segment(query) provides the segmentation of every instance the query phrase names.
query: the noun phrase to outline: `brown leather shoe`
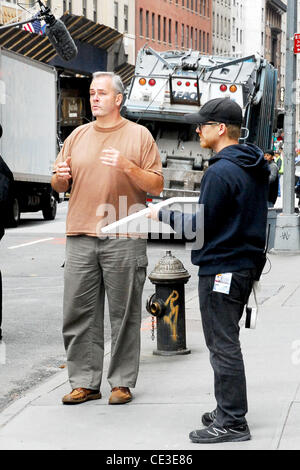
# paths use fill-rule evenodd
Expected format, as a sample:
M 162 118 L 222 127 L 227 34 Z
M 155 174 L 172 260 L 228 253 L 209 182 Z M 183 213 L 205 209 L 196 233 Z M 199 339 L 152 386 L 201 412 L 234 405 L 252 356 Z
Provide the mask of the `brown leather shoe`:
M 70 393 L 64 396 L 62 399 L 63 404 L 69 404 L 71 405 L 76 404 L 80 404 L 85 402 L 91 400 L 101 399 L 102 396 L 101 393 L 94 390 L 87 389 L 83 388 L 76 388 Z
M 132 399 L 132 395 L 129 388 L 127 387 L 113 387 L 111 395 L 109 399 L 109 404 L 113 405 L 118 404 L 124 404 L 130 402 Z

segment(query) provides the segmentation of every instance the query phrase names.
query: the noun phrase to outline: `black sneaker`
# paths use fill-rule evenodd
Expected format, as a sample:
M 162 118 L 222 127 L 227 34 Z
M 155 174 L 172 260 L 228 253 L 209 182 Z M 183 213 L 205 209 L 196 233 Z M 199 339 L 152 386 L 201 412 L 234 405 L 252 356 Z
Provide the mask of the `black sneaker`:
M 194 443 L 207 444 L 213 443 L 232 442 L 239 442 L 246 441 L 251 439 L 250 431 L 247 424 L 233 427 L 228 426 L 224 427 L 219 426 L 215 423 L 213 423 L 207 427 L 207 428 L 191 432 L 189 436 L 190 440 Z
M 217 410 L 216 409 L 211 412 L 204 413 L 202 416 L 202 422 L 204 426 L 210 426 L 210 424 L 212 424 L 216 418 L 217 412 Z

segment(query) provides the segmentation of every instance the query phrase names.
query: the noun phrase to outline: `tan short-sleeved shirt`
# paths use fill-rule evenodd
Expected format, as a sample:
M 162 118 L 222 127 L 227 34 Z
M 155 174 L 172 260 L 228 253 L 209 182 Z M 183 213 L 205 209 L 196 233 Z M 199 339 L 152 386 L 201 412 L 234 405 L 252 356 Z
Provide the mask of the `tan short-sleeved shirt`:
M 97 121 L 76 128 L 66 140 L 63 147 L 56 160 L 55 164 L 65 161 L 67 157 L 71 157 L 72 187 L 69 204 L 66 232 L 69 236 L 82 234 L 92 236 L 99 236 L 102 227 L 142 208 L 146 201 L 146 193 L 139 188 L 130 177 L 114 167 L 105 165 L 99 160 L 103 150 L 112 147 L 118 150 L 121 154 L 141 168 L 150 172 L 162 175 L 161 159 L 155 142 L 151 134 L 145 127 L 124 119 L 118 125 L 112 128 L 101 128 L 97 125 Z M 131 209 L 134 204 L 139 204 L 141 208 Z

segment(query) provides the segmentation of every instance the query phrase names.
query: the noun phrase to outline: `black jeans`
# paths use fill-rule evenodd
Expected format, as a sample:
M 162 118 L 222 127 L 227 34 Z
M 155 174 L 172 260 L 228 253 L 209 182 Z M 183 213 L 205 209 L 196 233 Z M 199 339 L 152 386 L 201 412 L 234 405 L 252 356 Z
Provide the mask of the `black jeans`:
M 252 289 L 255 270 L 244 270 L 233 273 L 229 295 L 218 293 L 213 291 L 215 275 L 199 276 L 199 294 L 201 317 L 206 344 L 210 352 L 210 360 L 214 373 L 215 396 L 217 403 L 217 415 L 216 422 L 221 426 L 228 426 L 246 424 L 245 416 L 248 410 L 247 402 L 246 381 L 243 358 L 239 338 L 239 323 Z

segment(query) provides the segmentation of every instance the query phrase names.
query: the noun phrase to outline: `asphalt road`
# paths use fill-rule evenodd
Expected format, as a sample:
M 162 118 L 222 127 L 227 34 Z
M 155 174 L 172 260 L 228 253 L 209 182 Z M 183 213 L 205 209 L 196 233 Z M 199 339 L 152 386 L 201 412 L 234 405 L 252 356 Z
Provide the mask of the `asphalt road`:
M 63 270 L 65 243 L 65 222 L 67 210 L 67 202 L 59 205 L 56 221 L 44 221 L 41 212 L 22 215 L 19 227 L 7 230 L 0 246 L 0 260 L 3 279 L 3 339 L 0 352 L 0 410 L 21 396 L 25 392 L 56 372 L 65 364 L 65 353 L 61 336 L 62 320 Z M 197 268 L 190 263 L 190 252 L 183 243 L 148 241 L 149 275 L 168 248 L 174 255 L 179 258 L 192 276 L 186 287 L 186 294 L 197 289 Z M 143 317 L 149 316 L 145 308 L 146 300 L 150 294 L 154 292 L 154 287 L 147 278 L 143 296 Z M 108 315 L 105 317 L 105 342 L 109 341 L 110 331 Z

